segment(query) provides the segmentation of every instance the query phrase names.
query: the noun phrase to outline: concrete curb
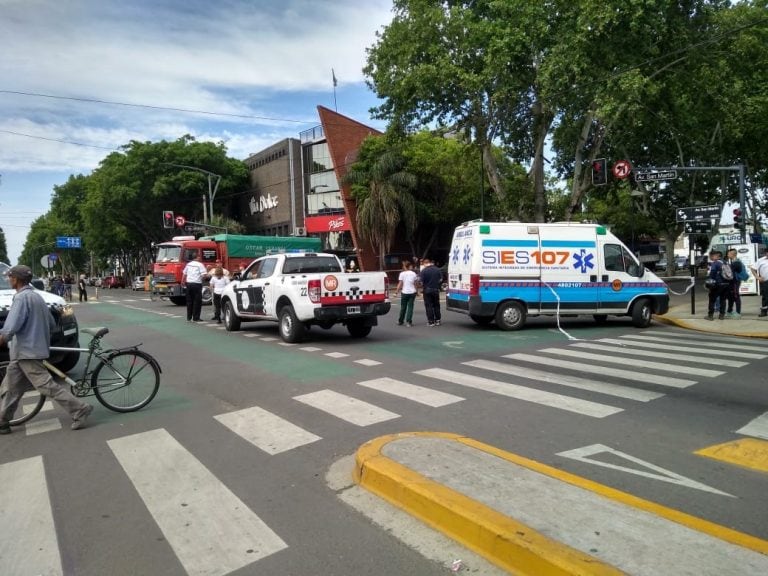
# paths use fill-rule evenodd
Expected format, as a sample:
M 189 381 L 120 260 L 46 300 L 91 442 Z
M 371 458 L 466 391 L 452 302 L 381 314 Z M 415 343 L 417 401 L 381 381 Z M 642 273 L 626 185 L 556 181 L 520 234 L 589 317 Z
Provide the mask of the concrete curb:
M 506 570 L 522 575 L 560 575 L 597 576 L 620 575 L 620 571 L 591 556 L 548 538 L 523 523 L 514 520 L 476 501 L 433 481 L 390 459 L 381 453 L 386 444 L 400 438 L 418 436 L 451 439 L 496 454 L 496 449 L 456 434 L 444 433 L 415 432 L 382 436 L 366 443 L 357 451 L 354 478 L 358 484 L 430 525 Z
M 523 523 L 515 520 L 479 502 L 428 478 L 388 457 L 384 453 L 387 443 L 414 437 L 445 439 L 456 442 L 593 493 L 597 496 L 616 501 L 627 507 L 653 514 L 667 521 L 752 551 L 768 556 L 768 542 L 755 537 L 635 496 L 457 434 L 433 432 L 411 432 L 384 436 L 371 440 L 359 448 L 355 457 L 354 479 L 357 484 L 403 510 L 479 554 L 498 566 L 515 574 L 533 576 L 545 575 L 597 576 L 623 574 L 620 570 L 586 553 L 547 537 Z
M 762 333 L 715 330 L 707 330 L 699 327 L 692 323 L 696 320 L 689 320 L 665 316 L 654 316 L 653 319 L 662 323 L 675 326 L 681 328 L 698 332 L 712 334 L 719 334 L 729 336 L 743 337 L 759 339 L 768 339 L 768 332 Z

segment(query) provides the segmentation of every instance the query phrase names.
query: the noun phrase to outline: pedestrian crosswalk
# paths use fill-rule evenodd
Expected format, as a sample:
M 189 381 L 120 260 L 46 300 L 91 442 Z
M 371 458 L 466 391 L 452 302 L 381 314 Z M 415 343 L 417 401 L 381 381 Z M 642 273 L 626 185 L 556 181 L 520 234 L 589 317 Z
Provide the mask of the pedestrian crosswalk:
M 461 359 L 445 365 L 423 368 L 398 378 L 385 375 L 292 396 L 290 401 L 302 406 L 301 410 L 256 405 L 211 416 L 220 426 L 271 458 L 323 440 L 317 418 L 331 418 L 345 426 L 367 427 L 407 417 L 412 409 L 437 410 L 486 397 L 594 419 L 609 418 L 664 398 L 669 390 L 682 391 L 701 382 L 710 382 L 768 356 L 762 347 L 733 339 L 648 330 L 614 338 L 572 342 L 488 358 Z M 289 543 L 237 494 L 202 463 L 182 441 L 163 428 L 107 440 L 115 466 L 123 472 L 146 509 L 147 521 L 153 522 L 162 533 L 185 574 L 225 575 L 289 547 Z M 35 559 L 31 573 L 64 574 L 47 479 L 45 456 L 0 464 L 0 562 L 0 574 L 14 574 L 16 564 Z M 26 434 L 36 434 L 61 428 L 55 411 L 48 409 L 25 426 Z M 33 529 L 26 525 L 32 504 L 35 521 L 32 537 L 19 540 L 16 533 Z M 766 416 L 744 427 L 768 435 Z M 371 370 L 387 371 L 385 366 L 371 365 Z M 18 505 L 24 506 L 24 514 L 13 512 Z

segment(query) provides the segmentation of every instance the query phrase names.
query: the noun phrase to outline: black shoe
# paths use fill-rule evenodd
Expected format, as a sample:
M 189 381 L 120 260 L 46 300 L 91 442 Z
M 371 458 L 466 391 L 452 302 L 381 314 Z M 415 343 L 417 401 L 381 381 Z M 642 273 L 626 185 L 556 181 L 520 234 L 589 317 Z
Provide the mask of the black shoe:
M 10 425 L 6 424 L 4 425 L 0 425 L 0 435 L 4 435 L 11 434 L 11 429 Z
M 402 326 L 404 323 L 402 321 L 398 321 L 397 324 L 398 326 Z
M 765 311 L 761 311 L 758 316 L 759 317 L 763 317 L 768 316 L 768 312 Z

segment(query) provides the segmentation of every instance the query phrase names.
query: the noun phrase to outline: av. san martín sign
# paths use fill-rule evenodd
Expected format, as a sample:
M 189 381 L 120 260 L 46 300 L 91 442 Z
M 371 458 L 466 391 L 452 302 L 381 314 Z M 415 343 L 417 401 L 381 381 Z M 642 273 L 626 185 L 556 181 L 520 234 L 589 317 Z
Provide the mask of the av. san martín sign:
M 261 213 L 276 208 L 279 201 L 277 196 L 273 196 L 267 193 L 266 197 L 262 195 L 258 199 L 254 196 L 252 196 L 249 203 L 250 214 Z

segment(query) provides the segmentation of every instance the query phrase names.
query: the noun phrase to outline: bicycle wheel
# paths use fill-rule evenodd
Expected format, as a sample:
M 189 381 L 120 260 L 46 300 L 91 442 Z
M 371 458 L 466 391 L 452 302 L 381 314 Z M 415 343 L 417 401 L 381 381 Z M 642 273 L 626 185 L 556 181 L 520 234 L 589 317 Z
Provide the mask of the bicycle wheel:
M 138 410 L 147 405 L 155 396 L 159 388 L 160 380 L 159 369 L 152 356 L 139 350 L 126 350 L 103 358 L 93 374 L 91 384 L 96 397 L 102 405 L 116 412 L 130 412 Z
M 46 401 L 46 397 L 33 389 L 24 393 L 9 421 L 11 426 L 15 426 L 23 424 L 30 420 L 39 413 Z M 0 382 L 5 376 L 6 366 L 0 366 Z M 0 397 L 6 393 L 4 389 L 0 391 Z

